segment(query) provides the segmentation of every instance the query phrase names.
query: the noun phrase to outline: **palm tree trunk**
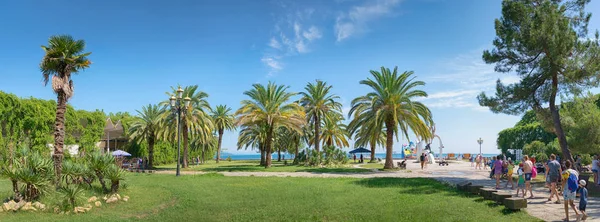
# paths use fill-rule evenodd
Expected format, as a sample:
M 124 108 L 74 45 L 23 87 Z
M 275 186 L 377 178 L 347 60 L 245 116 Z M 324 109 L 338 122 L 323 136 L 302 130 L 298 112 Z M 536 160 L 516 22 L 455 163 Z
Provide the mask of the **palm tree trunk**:
M 271 155 L 272 149 L 272 145 L 273 131 L 272 126 L 270 126 L 267 132 L 266 151 L 266 155 L 265 168 L 269 168 L 271 165 L 272 159 Z
M 392 159 L 393 151 L 393 127 L 394 125 L 393 120 L 390 120 L 386 121 L 386 160 L 385 162 L 384 169 L 393 169 L 393 157 Z
M 555 130 L 563 156 L 561 159 L 568 160 L 572 163 L 574 163 L 572 156 L 569 149 L 564 131 L 561 122 L 559 112 L 556 106 L 555 102 L 558 89 L 558 74 L 555 73 L 552 78 L 552 89 L 550 98 L 549 102 L 549 106 L 553 121 Z
M 148 168 L 152 169 L 153 167 L 154 155 L 154 151 L 155 139 L 152 135 L 151 137 L 147 138 L 148 142 L 148 154 L 149 152 L 148 161 Z
M 55 124 L 54 138 L 55 142 L 54 147 L 54 153 L 53 155 L 55 172 L 57 185 L 60 185 L 59 181 L 60 181 L 62 170 L 63 151 L 65 132 L 65 117 L 67 101 L 67 97 L 65 93 L 60 90 L 57 94 L 57 104 Z
M 106 186 L 102 173 L 103 172 L 97 171 L 96 170 L 96 175 L 98 178 L 99 182 L 100 182 L 104 192 L 106 193 L 110 192 L 109 191 Z
M 17 201 L 21 200 L 21 195 L 19 191 L 18 185 L 18 181 L 13 179 L 11 179 L 12 184 L 13 188 L 14 196 L 15 201 Z
M 259 148 L 261 155 L 260 166 L 265 166 L 266 164 L 266 157 L 265 152 L 266 152 L 263 144 L 261 144 L 260 143 Z
M 318 154 L 321 151 L 319 150 L 320 146 L 319 142 L 320 140 L 319 136 L 320 124 L 320 119 L 317 113 L 316 115 L 315 113 L 314 120 L 315 127 L 314 132 L 315 132 L 314 139 L 315 149 Z M 320 161 L 320 158 L 319 159 Z
M 371 142 L 370 144 L 371 152 L 371 162 L 375 162 L 375 154 L 376 144 L 375 142 Z
M 188 129 L 187 122 L 184 120 L 182 124 L 183 142 L 184 149 L 183 150 L 183 161 L 182 168 L 187 168 L 188 166 Z
M 281 147 L 277 149 L 278 153 L 278 160 L 276 161 L 281 162 Z
M 296 146 L 294 158 L 294 164 L 297 164 L 299 161 L 298 157 L 299 151 L 299 143 L 300 142 L 296 143 Z
M 218 142 L 217 154 L 216 163 L 218 164 L 220 160 L 220 156 L 222 141 L 222 139 L 224 131 L 222 128 L 218 130 L 219 135 Z

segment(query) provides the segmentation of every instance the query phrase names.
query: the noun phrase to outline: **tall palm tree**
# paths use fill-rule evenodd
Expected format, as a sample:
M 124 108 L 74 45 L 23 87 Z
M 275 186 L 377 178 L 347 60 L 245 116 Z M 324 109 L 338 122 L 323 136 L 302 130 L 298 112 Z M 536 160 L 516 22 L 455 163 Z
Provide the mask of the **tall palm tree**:
M 92 53 L 84 52 L 85 44 L 85 40 L 76 40 L 72 37 L 68 35 L 58 35 L 49 37 L 48 46 L 41 46 L 45 53 L 40 65 L 44 83 L 46 86 L 52 76 L 52 88 L 57 96 L 57 102 L 54 137 L 54 152 L 53 157 L 54 161 L 54 165 L 57 181 L 60 181 L 62 169 L 63 150 L 65 135 L 65 117 L 67 102 L 73 95 L 74 90 L 71 75 L 76 74 L 80 71 L 90 66 L 91 62 L 87 57 Z
M 338 102 L 339 96 L 335 95 L 330 92 L 332 87 L 331 85 L 327 85 L 327 83 L 320 80 L 316 80 L 315 84 L 309 82 L 305 88 L 306 92 L 301 92 L 302 97 L 300 100 L 300 104 L 304 107 L 309 121 L 314 127 L 314 139 L 313 143 L 318 154 L 319 151 L 320 138 L 320 129 L 322 122 L 322 118 L 327 118 L 327 113 L 332 112 L 336 112 L 341 113 L 342 105 Z
M 218 132 L 218 139 L 217 154 L 216 163 L 219 163 L 220 159 L 220 154 L 222 143 L 222 139 L 224 130 L 231 130 L 235 129 L 235 123 L 234 125 L 235 117 L 231 113 L 232 109 L 224 105 L 218 105 L 212 112 L 211 116 L 216 129 Z
M 264 125 L 266 129 L 265 147 L 266 153 L 265 169 L 271 166 L 271 155 L 273 144 L 275 128 L 280 127 L 287 127 L 288 129 L 300 132 L 305 122 L 305 115 L 301 106 L 297 103 L 287 103 L 295 93 L 285 92 L 289 87 L 283 85 L 279 85 L 269 82 L 267 86 L 260 84 L 254 84 L 251 90 L 244 92 L 250 99 L 241 101 L 241 108 L 236 112 L 237 120 L 237 124 L 246 127 L 254 125 Z
M 165 109 L 158 105 L 150 104 L 142 107 L 142 111 L 136 110 L 139 116 L 135 117 L 128 130 L 129 132 L 129 136 L 131 139 L 140 143 L 144 141 L 148 143 L 148 151 L 149 155 L 148 160 L 148 165 L 151 169 L 153 167 L 154 151 L 154 146 L 158 139 L 161 127 L 162 115 Z
M 334 144 L 339 147 L 348 147 L 349 145 L 347 138 L 348 138 L 348 134 L 346 130 L 347 126 L 340 122 L 344 119 L 340 114 L 336 113 L 329 113 L 325 119 L 322 132 L 322 144 L 328 146 L 333 146 Z
M 182 168 L 188 168 L 189 143 L 189 139 L 193 133 L 198 139 L 209 140 L 214 130 L 214 125 L 209 114 L 211 108 L 207 100 L 208 94 L 199 90 L 197 85 L 187 86 L 183 88 L 183 98 L 188 97 L 191 99 L 190 106 L 186 108 L 186 111 L 182 113 L 181 120 L 181 133 L 183 140 L 183 161 Z M 177 128 L 177 117 L 171 114 L 170 109 L 165 109 L 163 116 L 167 124 L 166 130 L 163 134 L 163 138 L 176 138 Z M 175 96 L 177 92 L 177 88 L 171 87 L 173 91 L 165 93 L 170 97 Z M 165 107 L 169 107 L 169 101 L 167 100 L 160 103 Z
M 359 125 L 366 126 L 372 121 L 374 126 L 378 129 L 386 129 L 386 160 L 384 168 L 389 169 L 393 168 L 393 144 L 394 134 L 397 139 L 400 132 L 406 138 L 410 129 L 416 136 L 428 141 L 432 136 L 428 126 L 433 124 L 431 111 L 423 103 L 414 100 L 423 97 L 427 97 L 427 92 L 415 88 L 426 85 L 421 81 L 414 81 L 413 72 L 405 72 L 398 74 L 396 66 L 392 73 L 389 68 L 381 67 L 381 72 L 371 70 L 372 78 L 368 78 L 359 83 L 370 87 L 372 91 L 363 96 L 358 97 L 353 100 L 351 109 L 349 115 L 355 113 L 354 120 Z

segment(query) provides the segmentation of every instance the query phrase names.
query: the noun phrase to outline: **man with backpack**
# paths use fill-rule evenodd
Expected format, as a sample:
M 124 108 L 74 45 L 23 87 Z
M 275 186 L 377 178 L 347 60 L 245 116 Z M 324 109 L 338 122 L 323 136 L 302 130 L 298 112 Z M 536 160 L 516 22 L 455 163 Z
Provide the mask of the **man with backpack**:
M 565 213 L 566 217 L 563 221 L 569 221 L 569 211 L 568 209 L 570 205 L 576 215 L 576 218 L 579 220 L 580 215 L 577 210 L 575 206 L 574 201 L 576 197 L 576 193 L 578 186 L 578 172 L 572 169 L 572 165 L 570 160 L 565 161 L 566 170 L 562 174 L 563 196 Z

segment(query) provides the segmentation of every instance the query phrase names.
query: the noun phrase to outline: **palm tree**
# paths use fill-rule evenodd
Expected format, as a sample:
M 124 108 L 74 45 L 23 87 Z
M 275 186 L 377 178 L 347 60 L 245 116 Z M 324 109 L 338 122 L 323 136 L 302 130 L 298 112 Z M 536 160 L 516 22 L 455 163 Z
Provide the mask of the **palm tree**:
M 222 139 L 225 128 L 227 130 L 232 130 L 236 128 L 234 123 L 235 119 L 231 113 L 231 109 L 225 105 L 218 105 L 212 112 L 212 119 L 219 136 L 218 140 L 217 153 L 216 163 L 219 163 L 220 159 L 220 154 L 222 143 Z
M 261 154 L 261 158 L 260 165 L 265 167 L 266 155 L 265 150 L 266 134 L 266 125 L 255 124 L 253 125 L 243 126 L 239 133 L 237 146 L 239 151 L 243 147 L 246 149 L 250 147 L 258 149 Z
M 193 137 L 191 140 L 191 146 L 192 150 L 199 150 L 201 153 L 201 163 L 205 163 L 206 161 L 206 154 L 213 150 L 215 150 L 217 146 L 217 137 L 211 134 L 210 137 L 206 138 L 198 137 Z
M 322 140 L 323 140 L 322 144 L 328 146 L 333 146 L 334 144 L 339 147 L 348 147 L 349 145 L 347 140 L 348 134 L 346 128 L 348 127 L 340 121 L 344 119 L 340 114 L 336 113 L 329 113 L 325 119 L 322 132 Z
M 211 109 L 207 100 L 208 94 L 202 91 L 199 91 L 197 85 L 187 86 L 183 88 L 183 97 L 189 97 L 191 100 L 190 105 L 185 112 L 182 112 L 181 121 L 181 133 L 183 140 L 183 168 L 188 168 L 188 158 L 189 150 L 188 152 L 190 134 L 194 134 L 198 139 L 209 140 L 214 128 L 213 123 L 208 113 Z M 165 138 L 175 138 L 175 136 L 177 131 L 176 116 L 171 114 L 172 113 L 166 108 L 163 117 L 169 126 L 162 136 Z M 176 95 L 177 91 L 176 87 L 171 87 L 173 92 L 165 92 L 170 97 Z M 161 102 L 162 106 L 169 107 L 169 100 Z
M 288 129 L 300 132 L 305 122 L 305 115 L 301 106 L 297 103 L 287 103 L 295 93 L 285 92 L 289 87 L 283 85 L 279 85 L 269 82 L 267 86 L 260 84 L 254 84 L 251 90 L 244 92 L 244 94 L 250 97 L 250 100 L 242 100 L 241 107 L 236 113 L 237 119 L 237 124 L 246 127 L 254 125 L 264 125 L 266 129 L 265 147 L 266 153 L 265 169 L 271 166 L 271 155 L 274 138 L 275 129 L 279 127 L 287 127 Z
M 142 107 L 142 111 L 136 110 L 138 115 L 131 124 L 128 130 L 131 139 L 140 143 L 144 141 L 148 144 L 148 165 L 151 169 L 153 167 L 154 153 L 154 146 L 158 139 L 161 127 L 161 123 L 162 119 L 161 116 L 163 112 L 164 114 L 164 109 L 157 105 L 148 104 L 150 105 Z
M 327 113 L 332 112 L 336 112 L 341 113 L 342 104 L 336 101 L 340 97 L 330 93 L 332 86 L 320 80 L 316 80 L 315 84 L 309 82 L 305 88 L 306 92 L 301 92 L 302 98 L 300 99 L 300 103 L 305 109 L 306 114 L 309 121 L 314 127 L 314 139 L 313 143 L 317 152 L 319 152 L 320 134 L 320 129 L 323 117 L 327 119 Z
M 59 35 L 57 36 L 51 36 L 48 42 L 48 46 L 41 46 L 45 53 L 40 65 L 44 83 L 46 86 L 52 76 L 52 88 L 57 96 L 57 103 L 55 124 L 54 137 L 54 152 L 53 157 L 54 161 L 54 165 L 57 181 L 60 181 L 62 169 L 63 150 L 65 135 L 65 117 L 67 102 L 73 95 L 74 90 L 71 75 L 76 74 L 80 71 L 90 66 L 91 62 L 87 57 L 91 54 L 90 52 L 84 53 L 85 45 L 85 40 L 74 40 L 70 35 Z
M 356 126 L 356 121 L 351 121 L 348 127 L 349 129 L 349 135 L 355 135 L 354 146 L 357 147 L 361 147 L 370 146 L 371 154 L 371 162 L 375 162 L 375 151 L 377 145 L 385 145 L 386 135 L 383 130 L 382 130 L 374 126 L 375 121 L 368 122 L 363 126 Z
M 364 127 L 371 123 L 378 129 L 386 128 L 386 160 L 384 168 L 389 169 L 393 168 L 393 160 L 392 158 L 394 133 L 397 139 L 400 132 L 404 137 L 408 137 L 408 131 L 412 130 L 415 135 L 427 141 L 432 137 L 429 127 L 433 123 L 431 111 L 423 104 L 414 100 L 423 97 L 427 97 L 427 93 L 415 88 L 426 85 L 421 81 L 414 81 L 413 72 L 404 72 L 398 75 L 396 66 L 392 73 L 388 68 L 381 67 L 381 72 L 371 70 L 372 78 L 367 78 L 359 83 L 370 87 L 373 91 L 363 96 L 358 97 L 353 100 L 351 109 L 349 115 L 355 113 L 354 120 L 356 124 Z

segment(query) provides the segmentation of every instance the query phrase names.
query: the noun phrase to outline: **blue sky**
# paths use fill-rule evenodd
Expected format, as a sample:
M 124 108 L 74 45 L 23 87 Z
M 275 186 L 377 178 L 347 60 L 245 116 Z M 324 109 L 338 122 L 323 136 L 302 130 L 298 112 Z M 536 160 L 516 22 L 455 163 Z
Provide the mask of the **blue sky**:
M 500 16 L 501 1 L 461 0 L 379 0 L 235 1 L 231 0 L 211 1 L 157 1 L 143 0 L 69 1 L 65 0 L 45 1 L 22 0 L 0 2 L 0 74 L 2 78 L 0 90 L 24 97 L 55 98 L 50 87 L 44 87 L 38 65 L 43 55 L 40 45 L 45 45 L 49 36 L 56 34 L 69 34 L 77 38 L 86 40 L 93 66 L 74 77 L 75 95 L 70 102 L 75 108 L 88 110 L 101 109 L 107 112 L 129 111 L 133 113 L 144 105 L 166 100 L 165 92 L 175 85 L 196 85 L 209 94 L 210 105 L 225 104 L 237 110 L 245 92 L 254 83 L 274 82 L 289 85 L 291 91 L 301 91 L 307 82 L 320 79 L 332 84 L 334 93 L 340 96 L 346 112 L 352 99 L 367 92 L 367 88 L 357 83 L 369 76 L 369 70 L 397 66 L 402 71 L 414 70 L 419 79 L 427 82 L 425 89 L 431 96 L 424 101 L 432 110 L 439 134 L 448 153 L 478 152 L 478 137 L 484 138 L 483 153 L 497 153 L 495 142 L 499 131 L 512 126 L 520 117 L 494 114 L 478 105 L 475 97 L 480 91 L 492 91 L 497 78 L 511 83 L 517 80 L 514 76 L 494 73 L 493 66 L 484 64 L 481 59 L 483 49 L 490 49 L 494 36 L 493 21 Z M 590 23 L 590 30 L 600 29 L 600 2 L 594 1 L 586 7 L 594 14 Z M 237 132 L 228 132 L 223 139 L 226 152 L 254 152 L 236 150 Z M 395 150 L 399 148 L 405 141 L 395 142 Z M 432 147 L 439 147 L 437 140 Z

